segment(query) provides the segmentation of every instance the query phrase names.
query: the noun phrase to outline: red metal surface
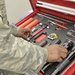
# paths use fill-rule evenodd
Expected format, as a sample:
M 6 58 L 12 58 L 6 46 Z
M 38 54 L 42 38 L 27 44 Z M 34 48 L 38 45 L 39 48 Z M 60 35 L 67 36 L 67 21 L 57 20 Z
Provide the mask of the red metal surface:
M 75 73 L 75 60 L 66 68 L 68 69 L 64 70 L 65 71 L 61 74 L 59 75 L 72 75 L 73 73 L 74 71 Z
M 36 11 L 36 4 L 37 0 L 30 0 L 31 5 L 34 11 L 35 9 Z

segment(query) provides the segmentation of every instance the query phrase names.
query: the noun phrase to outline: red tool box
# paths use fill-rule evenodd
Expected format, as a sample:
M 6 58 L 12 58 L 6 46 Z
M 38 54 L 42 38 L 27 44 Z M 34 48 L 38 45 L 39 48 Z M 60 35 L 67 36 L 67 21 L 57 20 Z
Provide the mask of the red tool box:
M 62 61 L 64 62 L 59 63 L 55 62 L 57 63 L 46 63 L 43 68 L 42 68 L 38 74 L 39 75 L 68 75 L 72 74 L 75 68 L 74 69 L 75 65 L 75 60 L 73 64 L 73 65 L 71 65 L 72 62 L 75 58 L 74 59 L 75 55 L 75 2 L 71 2 L 67 0 L 30 0 L 31 5 L 33 9 L 33 12 L 31 13 L 27 16 L 15 24 L 16 26 L 21 28 L 25 27 L 27 28 L 31 28 L 33 32 L 33 36 L 29 38 L 31 39 L 29 41 L 39 45 L 42 47 L 44 47 L 51 44 L 60 44 L 67 48 L 70 52 L 70 54 L 68 54 L 67 58 L 64 58 L 66 59 Z M 59 72 L 58 72 L 56 69 L 57 66 L 60 69 L 62 70 Z M 67 61 L 70 56 L 73 58 L 69 59 L 71 60 L 67 62 Z M 68 74 L 68 72 L 70 69 L 70 74 Z M 56 71 L 59 73 L 57 73 L 53 72 Z M 72 66 L 73 70 L 70 67 Z M 67 66 L 68 68 L 66 71 Z M 73 57 L 72 55 L 73 52 Z

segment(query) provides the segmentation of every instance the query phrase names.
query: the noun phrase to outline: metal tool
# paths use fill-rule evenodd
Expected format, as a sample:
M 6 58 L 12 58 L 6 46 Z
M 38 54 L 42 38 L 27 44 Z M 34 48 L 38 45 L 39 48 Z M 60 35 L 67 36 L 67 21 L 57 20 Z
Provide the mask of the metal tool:
M 73 41 L 67 38 L 63 44 L 61 45 L 64 46 L 68 51 L 73 50 L 71 49 L 75 46 L 74 45 Z
M 54 40 L 58 38 L 57 34 L 56 33 L 52 33 L 46 37 L 50 38 L 48 39 Z
M 75 37 L 75 31 L 73 30 L 69 30 L 67 33 L 67 35 L 71 37 Z
M 43 47 L 49 42 L 46 40 L 45 40 L 43 41 L 39 44 L 42 48 Z

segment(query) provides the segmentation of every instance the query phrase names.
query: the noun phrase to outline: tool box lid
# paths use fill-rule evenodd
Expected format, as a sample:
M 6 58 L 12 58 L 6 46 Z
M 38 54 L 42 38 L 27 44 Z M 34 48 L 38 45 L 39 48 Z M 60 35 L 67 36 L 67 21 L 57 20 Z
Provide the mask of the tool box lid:
M 75 2 L 73 2 L 66 0 L 29 0 L 33 10 L 33 12 L 28 15 L 24 18 L 15 24 L 17 26 L 18 26 L 29 18 L 33 16 L 34 15 L 39 11 L 49 14 L 59 17 L 70 20 L 75 22 Z
M 48 13 L 56 16 L 70 20 L 75 21 L 75 2 L 70 0 L 37 0 L 36 6 L 40 11 Z

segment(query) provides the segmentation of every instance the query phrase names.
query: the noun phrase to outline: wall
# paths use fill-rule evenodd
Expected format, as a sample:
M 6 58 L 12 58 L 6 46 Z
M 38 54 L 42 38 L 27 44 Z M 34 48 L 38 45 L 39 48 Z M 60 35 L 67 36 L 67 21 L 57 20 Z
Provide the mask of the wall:
M 8 20 L 10 23 L 14 23 L 21 19 L 24 15 L 25 17 L 27 13 L 28 15 L 28 10 L 29 12 L 32 8 L 30 3 L 29 0 L 5 0 L 6 8 L 7 12 L 7 16 Z

